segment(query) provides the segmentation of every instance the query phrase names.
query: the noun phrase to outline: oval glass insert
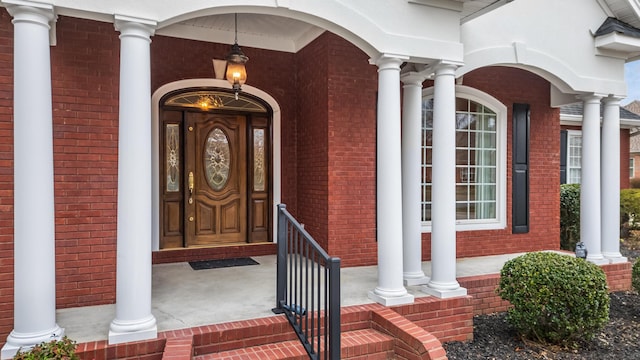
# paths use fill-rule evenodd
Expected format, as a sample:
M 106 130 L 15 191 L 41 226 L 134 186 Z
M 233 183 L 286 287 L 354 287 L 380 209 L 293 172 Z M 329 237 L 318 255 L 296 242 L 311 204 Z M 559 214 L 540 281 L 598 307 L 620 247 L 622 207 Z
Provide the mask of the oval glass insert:
M 229 140 L 224 132 L 219 128 L 214 128 L 208 135 L 204 148 L 203 159 L 206 177 L 208 183 L 211 188 L 216 191 L 222 190 L 225 186 L 228 180 L 230 171 L 230 165 L 231 161 L 230 156 L 230 151 Z

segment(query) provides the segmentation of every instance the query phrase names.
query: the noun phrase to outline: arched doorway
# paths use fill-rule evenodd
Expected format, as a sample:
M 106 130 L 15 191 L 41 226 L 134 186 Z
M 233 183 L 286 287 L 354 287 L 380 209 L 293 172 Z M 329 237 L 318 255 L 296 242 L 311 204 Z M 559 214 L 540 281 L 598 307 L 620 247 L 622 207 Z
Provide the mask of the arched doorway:
M 159 249 L 171 249 L 189 247 L 203 247 L 266 242 L 271 241 L 273 196 L 272 171 L 272 109 L 262 101 L 246 93 L 240 93 L 237 98 L 227 89 L 207 87 L 181 89 L 166 94 L 159 102 L 158 154 L 159 188 Z

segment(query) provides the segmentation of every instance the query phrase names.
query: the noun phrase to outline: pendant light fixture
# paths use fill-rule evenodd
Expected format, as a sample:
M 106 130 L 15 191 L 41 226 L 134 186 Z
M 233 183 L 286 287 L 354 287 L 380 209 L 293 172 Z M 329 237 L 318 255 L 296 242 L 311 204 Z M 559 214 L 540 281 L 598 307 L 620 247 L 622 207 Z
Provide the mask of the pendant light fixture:
M 226 78 L 232 86 L 235 93 L 236 101 L 238 98 L 238 94 L 241 90 L 241 86 L 246 82 L 247 76 L 245 64 L 248 60 L 248 56 L 245 56 L 238 44 L 237 35 L 237 12 L 235 15 L 235 40 L 230 53 L 226 56 L 227 63 Z

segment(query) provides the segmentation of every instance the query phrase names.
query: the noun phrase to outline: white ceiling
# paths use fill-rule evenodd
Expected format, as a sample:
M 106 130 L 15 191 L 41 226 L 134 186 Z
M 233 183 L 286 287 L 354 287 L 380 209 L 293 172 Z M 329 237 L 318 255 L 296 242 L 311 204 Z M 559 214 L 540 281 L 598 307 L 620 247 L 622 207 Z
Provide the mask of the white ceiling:
M 308 23 L 294 19 L 272 15 L 241 13 L 238 17 L 238 43 L 243 46 L 290 52 L 297 52 L 326 30 Z M 232 44 L 234 40 L 234 14 L 220 14 L 189 19 L 157 30 L 156 34 L 200 40 Z M 461 22 L 466 21 L 513 0 L 454 0 L 462 3 Z M 436 4 L 445 2 L 441 0 L 418 0 L 422 2 L 430 1 Z

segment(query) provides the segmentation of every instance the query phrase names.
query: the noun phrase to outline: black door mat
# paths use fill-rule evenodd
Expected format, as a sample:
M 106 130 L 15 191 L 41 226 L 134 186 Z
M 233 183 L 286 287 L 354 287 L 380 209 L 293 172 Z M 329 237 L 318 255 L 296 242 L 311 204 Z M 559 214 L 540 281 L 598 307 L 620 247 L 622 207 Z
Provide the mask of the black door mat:
M 239 266 L 258 265 L 260 264 L 251 258 L 246 257 L 244 258 L 235 258 L 215 260 L 195 261 L 189 262 L 190 266 L 195 270 L 222 268 Z

